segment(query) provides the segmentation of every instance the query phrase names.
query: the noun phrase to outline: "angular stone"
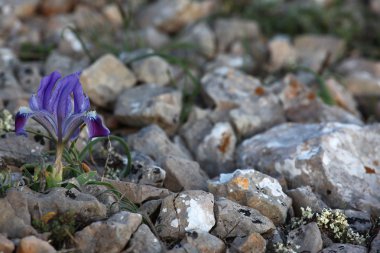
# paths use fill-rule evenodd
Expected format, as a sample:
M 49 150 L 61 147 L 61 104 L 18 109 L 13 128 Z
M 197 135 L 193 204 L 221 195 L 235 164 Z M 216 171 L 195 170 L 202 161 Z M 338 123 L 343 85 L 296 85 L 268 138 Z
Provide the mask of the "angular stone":
M 285 37 L 275 37 L 270 41 L 268 45 L 270 56 L 270 65 L 269 67 L 270 71 L 276 71 L 284 67 L 290 66 L 295 64 L 297 55 L 296 56 L 296 51 L 293 45 L 290 43 L 289 38 Z
M 329 253 L 333 252 L 340 253 L 367 253 L 368 251 L 366 247 L 357 245 L 349 244 L 345 244 L 335 243 L 319 252 L 322 253 Z
M 115 4 L 108 4 L 103 7 L 102 12 L 104 15 L 112 25 L 119 26 L 121 26 L 123 23 L 123 17 L 117 5 Z
M 291 189 L 305 185 L 310 185 L 316 193 L 320 194 L 323 200 L 332 208 L 353 208 L 369 212 L 375 215 L 380 214 L 380 194 L 379 176 L 377 172 L 380 168 L 376 148 L 380 142 L 379 125 L 373 125 L 362 127 L 354 125 L 335 123 L 328 123 L 324 124 L 283 124 L 263 133 L 246 140 L 239 146 L 236 152 L 237 165 L 240 167 L 251 166 L 270 175 L 279 173 L 285 176 Z
M 218 51 L 221 52 L 226 51 L 233 42 L 245 39 L 254 39 L 259 37 L 260 35 L 259 27 L 255 21 L 238 19 L 236 18 L 230 18 L 228 19 L 220 19 L 216 20 L 215 25 L 215 32 L 217 40 L 218 47 Z
M 143 224 L 141 224 L 129 241 L 128 245 L 126 250 L 125 250 L 120 253 L 138 253 L 142 252 L 147 253 L 161 253 L 162 251 L 162 247 L 159 241 L 151 231 L 147 225 Z
M 183 190 L 207 190 L 207 181 L 208 177 L 206 173 L 201 169 L 198 163 L 193 161 L 173 156 L 166 156 L 162 162 L 163 169 L 166 171 L 167 175 L 164 182 L 164 186 L 171 191 L 176 192 Z
M 122 90 L 133 86 L 136 81 L 134 74 L 120 61 L 114 56 L 110 54 L 106 54 L 100 58 L 88 68 L 83 71 L 80 78 L 85 92 L 94 103 L 100 106 L 106 107 L 109 105 L 114 103 Z
M 173 77 L 173 71 L 171 67 L 167 61 L 162 58 L 158 56 L 152 56 L 133 62 L 132 64 L 132 68 L 135 74 L 138 81 L 145 83 L 151 83 L 156 84 L 162 86 L 169 84 L 169 83 Z
M 42 0 L 39 7 L 40 7 L 41 12 L 45 15 L 49 16 L 51 15 L 55 15 L 59 13 L 63 13 L 68 12 L 74 7 L 75 1 L 76 0 Z
M 108 187 L 100 185 L 92 184 L 94 185 L 89 184 L 91 185 L 86 185 L 83 187 L 81 189 L 83 193 L 89 194 L 97 198 L 98 201 L 107 207 L 107 209 L 108 213 L 113 214 L 119 211 L 118 199 L 116 198 L 115 194 L 112 193 L 108 191 L 109 189 Z
M 273 223 L 269 218 L 263 216 L 258 210 L 245 206 L 241 205 L 225 198 L 218 198 L 215 202 L 217 208 L 215 212 L 216 220 L 216 224 L 211 233 L 223 239 L 238 237 L 246 237 L 253 233 L 261 233 L 259 234 L 269 233 L 276 228 Z
M 148 185 L 141 185 L 128 182 L 105 179 L 105 182 L 107 182 L 113 185 L 113 187 L 129 200 L 133 203 L 138 204 L 142 204 L 144 201 L 148 200 L 164 198 L 170 194 L 170 191 L 166 189 L 162 188 L 158 188 Z
M 210 14 L 214 7 L 214 2 L 210 0 L 199 2 L 191 0 L 179 0 L 174 2 L 170 0 L 160 0 L 149 5 L 141 10 L 137 18 L 139 25 L 143 27 L 154 26 L 166 32 L 175 32 L 181 29 L 182 27 Z
M 53 253 L 58 252 L 49 243 L 34 236 L 30 236 L 22 238 L 17 248 L 17 253 Z
M 211 193 L 195 190 L 185 191 L 177 194 L 173 194 L 163 199 L 159 215 L 156 223 L 157 231 L 162 239 L 178 239 L 184 237 L 186 232 L 209 232 L 215 224 L 214 210 L 214 197 Z
M 119 253 L 127 244 L 130 238 L 142 222 L 142 216 L 139 214 L 132 213 L 125 211 L 115 214 L 106 221 L 101 221 L 93 223 L 83 229 L 83 230 L 76 232 L 74 237 L 78 248 L 81 252 L 96 253 L 101 253 L 105 252 L 114 253 Z
M 380 252 L 380 231 L 379 231 L 374 239 L 372 240 L 369 253 L 376 253 Z
M 10 3 L 12 8 L 15 15 L 20 18 L 26 18 L 30 17 L 34 15 L 37 9 L 39 4 L 39 0 L 26 0 L 28 1 L 22 0 L 13 0 L 8 2 Z
M 208 185 L 210 192 L 218 196 L 225 197 L 238 203 L 258 210 L 258 211 L 272 220 L 276 224 L 283 224 L 287 216 L 287 212 L 292 202 L 290 198 L 282 191 L 282 187 L 277 180 L 271 177 L 252 169 L 247 169 L 245 170 L 237 170 L 233 173 L 227 174 L 221 174 L 218 179 L 209 181 L 209 185 Z
M 118 117 L 120 121 L 130 126 L 143 127 L 152 124 L 157 124 L 169 133 L 173 133 L 178 126 L 180 114 L 182 106 L 182 94 L 178 91 L 169 87 L 162 87 L 152 84 L 145 84 L 124 91 L 119 97 L 116 104 L 114 114 Z
M 132 152 L 131 156 L 132 160 L 132 167 L 125 181 L 127 181 L 138 184 L 143 184 L 150 185 L 158 187 L 162 187 L 166 176 L 166 171 L 161 168 L 148 156 L 142 153 L 136 152 Z
M 205 56 L 209 58 L 211 58 L 214 56 L 216 48 L 216 41 L 214 32 L 211 29 L 206 23 L 199 23 L 189 28 L 185 33 L 181 41 L 194 45 L 196 50 Z
M 261 86 L 260 81 L 250 76 L 245 75 L 241 72 L 231 68 L 225 67 L 220 67 L 205 75 L 201 80 L 202 88 L 206 96 L 205 101 L 211 101 L 211 106 L 215 105 L 217 109 L 221 110 L 230 109 L 238 107 L 245 101 L 249 101 L 253 97 L 251 96 L 256 96 L 255 90 Z
M 327 209 L 328 207 L 320 198 L 320 197 L 315 194 L 310 186 L 304 186 L 294 189 L 290 190 L 286 192 L 287 195 L 292 198 L 292 203 L 294 212 L 297 217 L 301 217 L 302 213 L 301 211 L 301 207 L 305 209 L 309 206 L 311 208 L 312 212 L 316 212 L 321 213 L 323 209 Z
M 138 151 L 147 155 L 160 164 L 160 159 L 167 155 L 187 159 L 191 159 L 187 154 L 182 151 L 179 147 L 172 143 L 166 134 L 161 128 L 156 125 L 152 125 L 141 129 L 137 134 L 129 135 L 127 139 L 128 146 L 133 150 Z
M 316 253 L 323 249 L 322 248 L 323 244 L 320 230 L 319 230 L 318 226 L 315 222 L 311 222 L 306 225 L 300 225 L 302 226 L 289 232 L 287 241 L 290 246 L 295 250 L 299 252 L 305 252 Z
M 199 253 L 224 253 L 226 249 L 226 247 L 223 241 L 217 237 L 214 236 L 206 232 L 202 231 L 198 232 L 195 231 L 186 233 L 184 238 L 181 242 L 182 245 L 187 244 L 189 244 L 193 246 L 197 249 Z
M 351 228 L 356 232 L 360 233 L 361 234 L 365 234 L 369 232 L 373 226 L 372 220 L 370 214 L 367 212 L 352 210 L 342 210 L 343 214 L 347 217 L 347 221 L 350 227 Z
M 345 49 L 345 44 L 344 40 L 332 36 L 324 35 L 326 36 L 316 35 L 300 35 L 295 38 L 294 43 L 295 48 L 297 53 L 297 59 L 301 65 L 310 68 L 315 71 L 319 71 L 327 57 L 330 64 L 335 62 L 343 53 Z
M 12 253 L 14 251 L 15 247 L 14 243 L 5 236 L 1 234 L 0 235 L 0 252 L 7 253 Z
M 50 73 L 56 70 L 60 72 L 63 76 L 69 75 L 70 74 L 81 70 L 87 67 L 89 62 L 90 61 L 86 58 L 78 59 L 72 58 L 68 56 L 62 54 L 57 51 L 53 51 L 48 57 L 46 60 L 45 65 L 45 73 Z
M 250 253 L 265 253 L 266 251 L 266 240 L 258 233 L 254 232 L 244 237 L 236 237 L 233 241 L 230 248 L 229 249 L 231 253 L 249 252 Z

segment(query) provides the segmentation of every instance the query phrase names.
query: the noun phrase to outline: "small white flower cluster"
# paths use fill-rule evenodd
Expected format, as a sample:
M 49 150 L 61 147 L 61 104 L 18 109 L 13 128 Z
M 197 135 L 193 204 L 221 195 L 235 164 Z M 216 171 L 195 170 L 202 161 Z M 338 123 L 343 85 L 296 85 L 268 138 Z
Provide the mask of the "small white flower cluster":
M 321 214 L 317 214 L 317 223 L 320 229 L 326 231 L 334 237 L 334 239 L 338 240 L 339 242 L 357 244 L 361 245 L 365 243 L 366 238 L 358 233 L 354 232 L 349 226 L 347 221 L 347 217 L 339 210 L 323 209 Z
M 4 109 L 4 110 L 0 112 L 0 134 L 4 133 L 2 132 L 7 132 L 13 129 L 14 121 L 13 123 L 12 115 L 9 111 Z
M 301 208 L 301 217 L 299 218 L 294 218 L 292 221 L 291 228 L 294 229 L 302 225 L 306 225 L 308 223 L 313 219 L 315 215 L 310 207 L 306 207 L 306 209 L 302 207 Z
M 298 245 L 293 245 L 280 243 L 276 243 L 275 245 L 274 243 L 274 252 L 277 253 L 297 253 L 297 251 L 295 251 L 301 247 Z

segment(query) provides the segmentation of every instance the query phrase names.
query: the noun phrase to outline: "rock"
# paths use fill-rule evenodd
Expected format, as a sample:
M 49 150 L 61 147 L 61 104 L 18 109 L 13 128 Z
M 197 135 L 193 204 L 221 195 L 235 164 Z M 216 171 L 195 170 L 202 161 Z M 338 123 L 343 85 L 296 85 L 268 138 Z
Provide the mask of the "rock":
M 92 252 L 96 252 L 103 253 L 101 252 L 120 253 L 127 244 L 130 238 L 142 222 L 142 216 L 139 214 L 132 213 L 125 211 L 115 214 L 106 221 L 101 221 L 93 223 L 83 229 L 83 230 L 76 232 L 74 237 L 77 245 L 81 252 L 91 253 Z
M 39 7 L 40 7 L 41 12 L 45 15 L 49 16 L 51 15 L 55 15 L 59 13 L 63 13 L 68 12 L 74 7 L 75 1 L 76 0 L 42 0 Z
M 89 67 L 83 71 L 80 78 L 85 92 L 95 104 L 105 107 L 115 102 L 118 96 L 122 90 L 128 88 L 132 87 L 135 83 L 136 79 L 132 72 L 128 68 L 124 66 L 124 64 L 111 54 L 107 54 L 98 59 L 98 60 Z
M 148 26 L 150 27 L 143 28 L 136 31 L 131 31 L 127 32 L 126 36 L 129 43 L 140 49 L 137 49 L 134 51 L 147 50 L 141 47 L 145 47 L 149 49 L 159 49 L 163 47 L 168 44 L 170 40 L 168 35 L 158 30 L 154 27 Z M 154 53 L 154 50 L 151 50 L 151 52 L 145 52 L 148 53 Z M 129 53 L 133 53 L 133 51 Z
M 166 156 L 172 156 L 185 159 L 192 159 L 170 140 L 166 134 L 161 128 L 156 125 L 151 125 L 142 129 L 138 133 L 128 136 L 127 141 L 128 145 L 131 150 L 138 151 L 150 157 L 161 165 L 161 161 L 160 160 Z
M 13 166 L 20 167 L 27 163 L 32 163 L 41 160 L 41 156 L 44 151 L 44 147 L 37 142 L 27 138 L 21 136 L 17 136 L 13 133 L 8 133 L 1 136 L 0 147 L 0 164 L 3 164 L 7 166 Z
M 311 208 L 312 212 L 316 212 L 321 213 L 323 209 L 327 209 L 328 207 L 320 198 L 320 197 L 315 194 L 310 186 L 303 186 L 298 188 L 290 190 L 286 192 L 287 195 L 292 198 L 293 209 L 297 217 L 301 217 L 302 213 L 301 211 L 301 207 L 305 209 L 309 206 Z
M 156 223 L 157 231 L 162 239 L 178 239 L 184 237 L 186 232 L 209 232 L 215 224 L 214 211 L 213 212 L 214 204 L 214 196 L 210 193 L 197 190 L 193 190 L 189 191 L 185 191 L 177 194 L 173 194 L 163 199 L 159 215 Z
M 131 126 L 143 127 L 152 124 L 157 124 L 169 133 L 173 133 L 178 126 L 182 103 L 182 94 L 178 91 L 169 87 L 162 87 L 152 84 L 145 84 L 124 91 L 118 98 L 114 113 L 120 120 L 122 122 Z
M 328 64 L 334 63 L 342 54 L 345 50 L 345 44 L 344 40 L 331 36 L 327 35 L 323 36 L 319 35 L 300 35 L 295 38 L 294 42 L 294 46 L 296 51 L 297 57 L 298 62 L 302 65 L 311 69 L 315 71 L 319 71 L 322 66 L 327 58 Z
M 23 63 L 19 65 L 18 64 L 17 73 L 17 77 L 19 81 L 19 83 L 24 90 L 25 91 L 29 93 L 36 93 L 38 89 L 42 76 L 41 75 L 41 68 L 40 64 L 36 63 Z
M 289 40 L 289 39 L 290 38 L 281 36 L 282 37 L 276 37 L 271 40 L 268 45 L 270 57 L 270 61 L 269 70 L 274 72 L 284 67 L 290 66 L 295 64 L 297 56 L 296 51 L 294 47 Z
M 238 237 L 244 238 L 248 236 L 253 233 L 261 233 L 259 234 L 269 233 L 276 228 L 270 219 L 264 216 L 257 210 L 246 206 L 241 205 L 225 198 L 220 198 L 215 201 L 216 207 L 215 215 L 216 217 L 216 224 L 211 233 L 223 239 Z
M 141 204 L 145 201 L 148 200 L 164 198 L 170 194 L 170 191 L 166 189 L 162 188 L 158 188 L 148 185 L 141 185 L 129 182 L 110 180 L 111 179 L 106 179 L 103 181 L 110 183 L 119 192 L 129 200 L 133 203 L 137 204 Z
M 345 244 L 335 243 L 319 252 L 322 253 L 328 253 L 332 252 L 341 253 L 367 253 L 368 251 L 366 247 L 357 245 L 349 244 Z
M 94 9 L 89 6 L 82 4 L 76 6 L 72 18 L 75 25 L 79 30 L 84 31 L 90 29 L 102 29 L 107 22 L 106 18 L 99 12 L 95 11 Z
M 0 100 L 7 101 L 11 101 L 17 99 L 19 99 L 25 97 L 25 95 L 20 87 L 18 82 L 10 69 L 0 69 L 0 87 L 1 91 L 0 96 Z
M 184 238 L 181 242 L 182 245 L 187 244 L 189 244 L 193 246 L 197 249 L 199 253 L 221 253 L 225 252 L 226 248 L 226 247 L 223 241 L 217 237 L 214 236 L 206 232 L 202 231 L 198 232 L 195 231 L 191 232 L 187 232 Z
M 216 48 L 216 42 L 215 35 L 211 29 L 207 24 L 208 23 L 198 23 L 186 30 L 184 35 L 181 39 L 182 42 L 188 43 L 195 46 L 196 51 L 197 51 L 203 55 L 208 58 L 212 58 L 214 56 Z
M 339 107 L 327 105 L 318 98 L 316 93 L 310 89 L 304 84 L 300 82 L 292 75 L 287 75 L 284 80 L 285 84 L 283 89 L 279 95 L 284 109 L 286 118 L 290 121 L 295 122 L 337 122 L 361 125 L 364 123 L 355 116 Z
M 138 184 L 143 184 L 150 185 L 158 187 L 162 187 L 164 181 L 166 176 L 166 171 L 161 168 L 148 156 L 138 152 L 132 152 L 131 156 L 132 158 L 132 167 L 125 181 L 127 181 Z
M 295 251 L 300 252 L 305 252 L 316 253 L 322 250 L 322 246 L 323 244 L 320 230 L 319 230 L 318 226 L 315 222 L 311 222 L 306 225 L 302 225 L 298 228 L 290 231 L 288 235 L 288 243 Z
M 179 30 L 186 25 L 196 21 L 197 20 L 210 14 L 214 8 L 214 1 L 208 0 L 200 2 L 195 1 L 191 0 L 181 0 L 173 2 L 169 0 L 160 0 L 149 5 L 142 9 L 137 17 L 137 22 L 141 27 L 154 26 L 166 32 L 175 32 Z
M 287 212 L 291 204 L 291 200 L 287 195 L 283 193 L 282 188 L 278 181 L 271 177 L 252 169 L 247 169 L 245 170 L 236 170 L 235 172 L 228 174 L 221 174 L 218 179 L 209 181 L 209 185 L 208 185 L 210 192 L 217 196 L 225 197 L 238 203 L 258 210 L 258 211 L 272 220 L 274 224 L 278 225 L 284 223 L 287 216 Z
M 89 61 L 87 58 L 83 58 L 78 60 L 62 54 L 57 51 L 53 51 L 48 57 L 45 63 L 45 73 L 50 73 L 56 70 L 58 71 L 64 76 L 68 75 L 75 72 L 80 71 L 86 67 L 88 66 Z
M 147 225 L 143 224 L 141 224 L 132 237 L 129 241 L 128 245 L 126 250 L 122 251 L 122 253 L 138 253 L 142 252 L 149 253 L 161 253 L 162 251 L 162 247 L 158 239 L 156 238 Z
M 257 39 L 260 35 L 260 31 L 256 21 L 237 19 L 238 18 L 222 19 L 217 19 L 215 22 L 215 34 L 217 39 L 218 47 L 218 52 L 223 52 L 227 50 L 233 42 L 245 39 L 250 39 L 248 40 Z
M 370 0 L 370 6 L 372 11 L 379 15 L 380 15 L 380 1 L 378 0 Z
M 19 61 L 15 54 L 15 53 L 11 48 L 1 47 L 0 48 L 0 66 L 6 68 L 11 68 L 15 66 L 19 63 Z
M 14 243 L 5 236 L 1 234 L 0 235 L 0 252 L 7 253 L 12 253 L 14 251 L 15 247 Z
M 353 210 L 349 210 L 345 209 L 347 210 L 342 210 L 343 214 L 347 217 L 347 221 L 350 227 L 351 228 L 356 232 L 360 233 L 361 234 L 365 234 L 369 232 L 372 228 L 373 226 L 371 217 L 369 213 L 367 212 Z
M 13 1 L 8 1 L 8 2 L 13 10 L 13 12 L 17 17 L 22 18 L 28 18 L 32 17 L 35 13 L 39 4 L 39 0 L 27 0 L 29 1 L 21 0 L 11 0 Z
M 117 5 L 118 4 L 109 4 L 105 6 L 104 6 L 102 10 L 102 12 L 104 15 L 112 25 L 119 26 L 123 25 L 123 18 L 121 13 Z
M 216 109 L 223 110 L 235 108 L 240 106 L 243 102 L 248 101 L 255 95 L 255 90 L 261 86 L 260 81 L 252 77 L 246 75 L 241 72 L 231 68 L 225 67 L 220 67 L 205 75 L 201 80 L 202 88 L 206 97 L 205 96 L 205 100 L 212 106 L 216 106 Z
M 170 191 L 177 192 L 184 190 L 207 190 L 207 181 L 208 177 L 206 173 L 201 169 L 198 163 L 190 160 L 177 157 L 173 156 L 167 156 L 163 159 L 162 164 L 163 168 L 166 172 L 166 177 L 164 183 L 165 188 L 169 189 Z
M 119 211 L 119 209 L 118 200 L 114 193 L 109 192 L 109 188 L 105 186 L 101 185 L 91 184 L 90 185 L 86 185 L 83 187 L 81 189 L 83 193 L 89 194 L 95 197 L 101 203 L 106 206 L 108 213 L 113 214 Z
M 206 67 L 205 68 L 206 72 L 208 72 L 222 67 L 226 67 L 235 69 L 243 71 L 250 72 L 252 71 L 252 69 L 256 68 L 256 62 L 254 62 L 251 55 L 245 54 L 218 54 L 215 58 L 215 60 L 211 62 L 207 63 Z
M 380 231 L 379 231 L 376 236 L 372 241 L 370 246 L 370 250 L 369 253 L 376 253 L 380 252 Z
M 146 83 L 151 83 L 156 84 L 162 86 L 167 85 L 173 78 L 173 71 L 169 63 L 162 58 L 158 56 L 153 56 L 132 62 L 132 68 L 136 76 L 137 80 Z
M 30 236 L 22 238 L 17 248 L 17 253 L 53 253 L 58 252 L 49 243 L 34 236 Z
M 373 125 L 361 127 L 356 125 L 333 123 L 324 124 L 283 124 L 263 133 L 246 140 L 236 149 L 237 166 L 242 167 L 251 166 L 270 175 L 279 173 L 285 176 L 291 189 L 305 185 L 310 185 L 316 193 L 321 195 L 323 201 L 333 208 L 352 208 L 369 212 L 375 215 L 380 213 L 378 174 L 379 166 L 377 155 L 377 143 L 380 143 L 379 126 Z
M 250 253 L 265 253 L 266 251 L 266 240 L 258 233 L 254 232 L 244 237 L 236 237 L 233 241 L 229 249 L 231 253 L 249 252 Z
M 161 206 L 162 202 L 162 200 L 161 199 L 158 199 L 154 200 L 149 200 L 143 203 L 139 208 L 139 213 L 147 216 L 151 218 L 157 213 L 158 215 L 158 212 Z M 152 222 L 154 222 L 156 218 L 154 216 Z

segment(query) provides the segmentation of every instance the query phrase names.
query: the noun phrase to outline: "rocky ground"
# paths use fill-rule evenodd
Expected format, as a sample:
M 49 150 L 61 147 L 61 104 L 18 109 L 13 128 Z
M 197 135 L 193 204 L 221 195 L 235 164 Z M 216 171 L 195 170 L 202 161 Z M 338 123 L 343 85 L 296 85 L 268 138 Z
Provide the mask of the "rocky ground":
M 378 26 L 380 18 L 380 1 L 278 1 L 256 1 L 202 0 L 113 1 L 99 0 L 0 0 L 0 253 L 55 252 L 124 252 L 203 252 L 380 252 L 380 126 L 377 122 L 380 118 L 380 40 Z M 25 138 L 12 134 L 14 115 L 20 106 L 27 106 L 30 95 L 37 90 L 42 76 L 59 69 L 63 76 L 82 69 L 81 82 L 94 107 L 103 117 L 112 134 L 121 137 L 129 146 L 132 164 L 127 176 L 123 173 L 128 163 L 128 154 L 120 141 L 98 142 L 89 156 L 81 160 L 80 171 L 87 172 L 75 177 L 66 175 L 63 187 L 47 189 L 43 174 L 54 158 L 49 151 L 55 149 L 38 124 L 31 122 L 30 128 L 34 133 Z M 82 131 L 76 146 L 80 150 L 86 147 L 86 131 Z

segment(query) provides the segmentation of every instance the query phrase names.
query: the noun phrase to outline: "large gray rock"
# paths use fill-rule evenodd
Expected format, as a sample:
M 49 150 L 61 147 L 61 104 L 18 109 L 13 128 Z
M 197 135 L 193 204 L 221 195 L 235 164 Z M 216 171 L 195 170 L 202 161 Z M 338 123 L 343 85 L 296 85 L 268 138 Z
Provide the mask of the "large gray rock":
M 167 85 L 173 78 L 173 70 L 169 63 L 162 58 L 158 56 L 152 56 L 133 62 L 132 64 L 132 68 L 136 76 L 138 81 L 145 83 L 151 83 L 156 84 L 162 86 Z
M 226 249 L 226 247 L 223 241 L 217 237 L 214 236 L 206 232 L 202 231 L 198 232 L 195 231 L 186 233 L 184 238 L 181 242 L 182 245 L 188 244 L 194 247 L 198 250 L 199 253 L 224 253 Z
M 329 253 L 333 252 L 340 253 L 367 253 L 368 251 L 366 247 L 357 245 L 349 244 L 345 244 L 335 243 L 319 252 L 322 253 Z
M 101 221 L 93 223 L 83 229 L 83 230 L 76 232 L 74 236 L 77 248 L 84 253 L 101 253 L 105 252 L 114 253 L 119 253 L 127 244 L 130 238 L 142 222 L 142 217 L 140 214 L 130 213 L 126 211 L 123 211 L 115 214 L 106 221 Z
M 176 192 L 183 190 L 207 190 L 207 181 L 208 177 L 206 173 L 201 169 L 198 163 L 193 161 L 173 156 L 167 156 L 163 159 L 162 164 L 163 168 L 166 172 L 166 177 L 164 182 L 164 186 L 171 191 Z
M 79 59 L 79 60 L 62 54 L 57 51 L 53 51 L 48 57 L 46 60 L 45 65 L 45 73 L 50 73 L 56 70 L 58 71 L 64 76 L 68 75 L 75 72 L 80 71 L 89 65 L 89 60 L 86 58 Z
M 369 232 L 372 229 L 373 225 L 372 221 L 371 216 L 368 212 L 359 211 L 346 209 L 347 210 L 342 210 L 343 214 L 347 217 L 347 221 L 350 227 L 355 232 L 357 232 L 361 234 L 365 234 Z
M 268 233 L 275 229 L 273 222 L 268 218 L 264 216 L 257 210 L 246 206 L 243 206 L 233 201 L 229 200 L 225 198 L 220 198 L 215 201 L 216 209 L 215 213 L 216 219 L 216 224 L 211 233 L 223 239 L 237 237 L 244 237 L 248 236 L 252 233 L 256 232 L 261 234 Z
M 88 68 L 83 71 L 80 78 L 85 92 L 94 103 L 102 107 L 106 107 L 114 103 L 122 90 L 133 86 L 136 81 L 134 74 L 119 60 L 114 56 L 110 54 L 106 54 L 100 58 Z
M 323 244 L 320 230 L 319 230 L 318 226 L 314 221 L 306 225 L 302 225 L 300 227 L 289 232 L 287 242 L 292 248 L 298 252 L 305 252 L 316 253 L 323 249 L 322 248 Z
M 376 253 L 380 252 L 380 231 L 379 231 L 373 240 L 372 240 L 370 248 L 370 253 Z
M 291 199 L 282 191 L 282 187 L 277 180 L 271 177 L 252 169 L 247 169 L 245 170 L 237 170 L 233 173 L 227 174 L 221 174 L 218 179 L 209 181 L 209 190 L 216 196 L 225 197 L 238 203 L 258 210 L 258 211 L 272 220 L 276 224 L 283 224 L 287 216 L 287 212 L 291 204 Z
M 199 23 L 195 25 L 186 30 L 184 35 L 181 39 L 182 42 L 188 43 L 195 46 L 196 51 L 200 52 L 200 53 L 209 58 L 213 57 L 215 53 L 216 45 L 215 35 L 214 33 L 209 26 L 205 23 Z
M 210 193 L 197 190 L 192 190 L 190 191 L 185 191 L 177 194 L 173 194 L 163 199 L 159 215 L 156 222 L 157 230 L 161 238 L 166 239 L 178 239 L 183 237 L 186 232 L 209 232 L 215 224 L 214 209 L 214 196 Z
M 141 10 L 137 18 L 138 24 L 143 27 L 154 26 L 166 32 L 175 32 L 182 28 L 182 27 L 210 14 L 214 7 L 214 2 L 210 0 L 199 2 L 191 0 L 179 0 L 174 2 L 170 0 L 159 0 L 147 6 Z
M 128 245 L 126 250 L 122 251 L 122 253 L 138 253 L 142 252 L 147 253 L 161 253 L 162 251 L 162 247 L 159 241 L 151 231 L 147 225 L 143 224 L 141 224 L 132 237 L 129 241 Z
M 284 67 L 290 66 L 295 64 L 297 55 L 296 56 L 296 51 L 294 47 L 291 43 L 289 37 L 279 37 L 281 36 L 273 38 L 270 42 L 269 40 L 268 46 L 270 57 L 270 61 L 269 70 L 272 71 L 276 71 Z
M 169 133 L 173 133 L 176 129 L 178 127 L 180 114 L 182 106 L 182 94 L 178 91 L 169 87 L 162 87 L 152 84 L 145 84 L 124 91 L 119 97 L 116 104 L 114 114 L 118 117 L 120 121 L 130 126 L 143 127 L 152 124 L 157 124 Z
M 273 128 L 265 133 L 257 135 L 242 142 L 236 152 L 237 165 L 241 167 L 252 166 L 265 173 L 272 175 L 279 173 L 285 176 L 291 188 L 309 185 L 315 190 L 330 207 L 345 209 L 349 207 L 368 211 L 378 216 L 380 212 L 380 185 L 378 184 L 379 176 L 377 172 L 380 168 L 377 154 L 380 141 L 380 125 L 373 125 L 362 127 L 355 125 L 335 123 L 327 123 L 325 124 L 284 124 Z
M 305 208 L 309 207 L 313 211 L 311 212 L 316 212 L 320 213 L 323 209 L 327 209 L 328 207 L 320 198 L 320 197 L 315 194 L 310 186 L 305 186 L 290 190 L 286 192 L 288 196 L 292 198 L 292 202 L 294 213 L 295 211 L 296 216 L 301 217 L 302 213 L 301 208 L 307 209 Z

